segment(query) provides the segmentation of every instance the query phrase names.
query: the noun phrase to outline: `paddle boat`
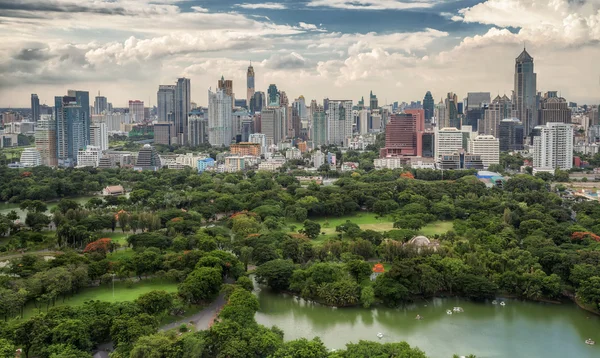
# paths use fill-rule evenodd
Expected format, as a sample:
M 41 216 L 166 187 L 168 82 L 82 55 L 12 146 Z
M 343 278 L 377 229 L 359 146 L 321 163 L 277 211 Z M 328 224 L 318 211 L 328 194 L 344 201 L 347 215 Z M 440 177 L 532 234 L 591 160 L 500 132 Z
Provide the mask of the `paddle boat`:
M 507 304 L 503 301 L 501 302 L 500 303 L 501 306 L 505 306 Z
M 453 314 L 452 310 L 449 310 L 449 309 L 445 312 L 449 315 L 452 315 Z
M 593 345 L 595 344 L 595 340 L 594 342 L 591 338 L 589 338 L 584 342 L 589 345 Z
M 453 310 L 455 312 L 464 312 L 464 309 L 461 307 L 454 307 Z
M 421 320 L 424 318 L 422 316 L 418 314 L 415 318 L 417 320 Z
M 377 335 L 377 336 L 379 339 L 383 338 L 384 334 L 383 336 L 383 333 L 379 332 Z
M 492 303 L 494 305 L 496 305 L 498 302 L 495 300 L 493 300 Z

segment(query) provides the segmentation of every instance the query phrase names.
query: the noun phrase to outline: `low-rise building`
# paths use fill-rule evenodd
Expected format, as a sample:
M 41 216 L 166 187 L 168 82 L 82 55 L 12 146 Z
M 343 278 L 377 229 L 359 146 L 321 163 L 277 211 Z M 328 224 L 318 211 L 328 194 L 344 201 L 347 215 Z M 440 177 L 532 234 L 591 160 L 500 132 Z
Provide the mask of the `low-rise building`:
M 197 165 L 198 173 L 201 173 L 206 170 L 210 167 L 214 167 L 215 165 L 215 161 L 214 159 L 209 157 L 209 158 L 198 159 Z
M 77 167 L 98 167 L 100 159 L 102 155 L 102 151 L 100 147 L 94 146 L 88 146 L 83 150 L 79 150 L 77 157 Z
M 42 165 L 41 160 L 41 156 L 39 151 L 35 148 L 25 148 L 20 157 L 20 163 L 25 167 L 34 167 Z
M 124 186 L 118 185 L 114 186 L 109 186 L 105 187 L 102 191 L 102 195 L 107 196 L 116 196 L 125 194 L 125 191 L 123 187 Z

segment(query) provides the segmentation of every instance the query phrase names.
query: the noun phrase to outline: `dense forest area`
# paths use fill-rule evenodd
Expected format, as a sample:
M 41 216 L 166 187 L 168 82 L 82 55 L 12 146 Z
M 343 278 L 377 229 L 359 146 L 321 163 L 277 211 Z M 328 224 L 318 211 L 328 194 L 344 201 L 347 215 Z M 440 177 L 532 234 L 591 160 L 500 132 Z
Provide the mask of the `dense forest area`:
M 251 269 L 258 283 L 331 306 L 378 305 L 399 306 L 424 297 L 455 295 L 476 300 L 506 295 L 533 300 L 559 300 L 573 297 L 593 311 L 600 308 L 600 203 L 566 200 L 548 176 L 515 175 L 501 188 L 488 188 L 468 171 L 445 172 L 443 182 L 436 171 L 383 170 L 342 175 L 333 185 L 301 184 L 293 173 L 254 172 L 221 174 L 163 170 L 156 172 L 75 170 L 57 171 L 36 167 L 30 171 L 1 170 L 1 199 L 19 203 L 26 215 L 23 222 L 12 213 L 0 216 L 4 252 L 43 247 L 61 252 L 50 262 L 31 254 L 19 256 L 1 270 L 5 273 L 0 279 L 0 313 L 4 321 L 0 330 L 0 349 L 23 348 L 25 356 L 53 357 L 86 357 L 98 343 L 113 341 L 116 350 L 112 357 L 373 357 L 368 352 L 380 352 L 379 356 L 421 357 L 425 354 L 403 343 L 385 344 L 362 342 L 348 345 L 347 350 L 329 353 L 319 339 L 284 342 L 281 330 L 259 326 L 253 318 L 258 305 L 252 291 Z M 91 285 L 109 285 L 113 278 L 120 280 L 149 280 L 157 278 L 177 284 L 177 293 L 152 291 L 129 303 L 90 302 L 79 307 L 53 306 Z M 157 332 L 162 318 L 182 315 L 191 307 L 209 302 L 224 291 L 229 301 L 210 330 L 182 334 Z M 51 211 L 43 201 L 95 192 L 107 185 L 121 184 L 130 190 L 129 196 L 93 198 L 82 205 L 68 198 L 61 199 Z M 428 237 L 437 245 L 419 248 L 409 243 L 428 223 L 451 222 L 451 230 Z M 363 228 L 350 217 L 369 212 L 392 223 L 390 229 Z M 390 265 L 387 271 L 371 281 L 372 266 L 379 261 Z M 332 228 L 324 228 L 323 219 L 347 216 L 351 219 Z M 128 236 L 121 244 L 104 236 L 120 231 Z M 26 305 L 35 305 L 38 313 L 26 319 L 23 312 Z

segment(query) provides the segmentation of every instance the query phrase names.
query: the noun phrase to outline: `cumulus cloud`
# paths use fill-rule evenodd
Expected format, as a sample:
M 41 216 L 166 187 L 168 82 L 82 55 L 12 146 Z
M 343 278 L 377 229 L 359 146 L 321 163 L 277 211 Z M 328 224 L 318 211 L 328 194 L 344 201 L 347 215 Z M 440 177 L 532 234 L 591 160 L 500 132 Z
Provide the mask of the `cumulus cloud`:
M 433 6 L 432 2 L 415 0 L 417 1 L 383 0 L 312 0 L 306 5 L 313 7 L 327 7 L 343 9 L 358 10 L 400 10 L 420 8 L 429 8 Z
M 296 52 L 292 52 L 292 53 L 285 55 L 276 54 L 272 55 L 269 59 L 262 61 L 262 65 L 266 68 L 274 69 L 278 70 L 283 69 L 294 69 L 305 68 L 309 66 L 309 61 Z
M 261 9 L 278 10 L 282 10 L 287 8 L 285 4 L 269 2 L 265 3 L 247 3 L 237 4 L 234 6 L 246 9 Z

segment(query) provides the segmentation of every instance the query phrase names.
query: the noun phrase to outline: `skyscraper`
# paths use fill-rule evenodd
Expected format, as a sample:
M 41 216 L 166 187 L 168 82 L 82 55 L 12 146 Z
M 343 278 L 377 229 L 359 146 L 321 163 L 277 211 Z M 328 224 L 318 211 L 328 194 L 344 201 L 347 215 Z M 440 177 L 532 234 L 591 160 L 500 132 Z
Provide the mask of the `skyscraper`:
M 486 135 L 492 135 L 498 138 L 499 134 L 499 126 L 502 120 L 508 118 L 515 117 L 516 115 L 512 101 L 505 95 L 501 97 L 498 95 L 489 105 L 484 114 L 483 129 L 479 132 L 482 132 Z
M 544 125 L 549 122 L 571 123 L 571 110 L 568 105 L 567 101 L 563 98 L 558 96 L 556 91 L 548 91 L 545 95 L 543 99 L 541 100 L 538 118 L 538 125 Z
M 31 94 L 31 115 L 32 121 L 37 123 L 40 119 L 40 110 L 39 99 L 37 94 Z
M 419 116 L 414 113 L 405 113 L 401 114 L 393 114 L 385 129 L 386 136 L 385 141 L 385 147 L 380 150 L 380 157 L 384 158 L 390 156 L 421 156 L 421 137 L 418 128 Z
M 129 103 L 129 113 L 132 123 L 139 123 L 143 122 L 145 118 L 144 109 L 144 102 L 139 100 L 130 100 Z
M 90 125 L 90 141 L 89 145 L 98 147 L 100 151 L 108 150 L 109 146 L 108 134 L 107 127 L 106 123 L 102 122 L 98 123 Z
M 313 143 L 313 147 L 316 148 L 327 144 L 327 127 L 326 114 L 323 106 L 317 104 L 316 100 L 312 100 L 310 108 L 311 124 L 311 132 L 310 136 Z
M 446 111 L 446 107 L 443 101 L 441 99 L 440 101 L 436 106 L 435 104 L 434 115 L 435 119 L 437 128 L 441 129 L 444 128 L 449 127 L 449 123 L 447 122 Z
M 475 155 L 480 155 L 483 163 L 484 167 L 488 167 L 492 164 L 499 164 L 499 140 L 491 135 L 480 135 L 472 139 L 469 139 L 468 142 L 469 153 Z
M 225 80 L 223 75 L 220 80 L 218 82 L 218 89 L 224 90 L 227 96 L 233 97 L 233 93 L 232 80 Z
M 104 111 L 108 111 L 108 105 L 107 98 L 103 96 L 100 96 L 100 92 L 99 91 L 98 96 L 95 97 L 94 106 L 94 114 L 100 115 L 99 114 L 104 114 Z
M 57 164 L 57 147 L 56 124 L 51 115 L 45 114 L 47 115 L 41 115 L 35 131 L 35 142 L 36 148 L 40 153 L 42 165 L 55 167 Z
M 263 107 L 264 105 L 265 107 L 265 93 L 260 91 L 256 91 L 253 95 L 249 104 L 251 114 L 252 113 L 261 112 Z
M 423 106 L 425 118 L 425 122 L 429 123 L 431 120 L 432 116 L 434 116 L 434 100 L 432 95 L 430 91 L 427 91 L 424 98 L 423 102 Z
M 178 140 L 178 144 L 183 145 L 187 144 L 188 124 L 188 117 L 191 105 L 191 90 L 190 79 L 184 78 L 178 78 L 175 93 L 175 131 L 177 134 Z
M 197 110 L 191 112 L 188 119 L 188 146 L 195 147 L 208 142 L 208 126 L 207 113 Z
M 370 95 L 370 103 L 369 101 L 371 111 L 372 111 L 379 108 L 377 96 L 372 94 L 374 93 L 371 90 Z
M 352 136 L 352 100 L 328 100 L 329 109 L 327 112 L 327 124 L 328 144 L 331 144 L 339 146 L 344 146 L 345 140 Z
M 86 140 L 86 112 L 78 102 L 76 97 L 66 96 L 62 97 L 58 96 L 55 99 L 55 112 L 57 164 L 62 167 L 74 167 L 77 163 L 77 155 L 79 150 L 84 148 L 88 143 Z M 87 130 L 89 138 L 89 125 Z
M 452 92 L 449 92 L 445 101 L 445 105 L 446 109 L 445 114 L 446 117 L 445 122 L 449 127 L 460 128 L 460 120 L 458 116 L 458 109 L 457 104 L 458 100 L 456 94 Z
M 276 85 L 274 84 L 270 84 L 268 88 L 267 95 L 267 106 L 279 106 L 280 104 L 279 93 Z
M 514 104 L 517 112 L 516 117 L 520 119 L 524 126 L 525 135 L 529 136 L 532 130 L 536 125 L 536 116 L 538 107 L 537 100 L 537 76 L 534 72 L 534 60 L 524 48 L 523 52 L 517 57 L 515 63 L 514 86 Z
M 233 135 L 232 128 L 232 97 L 226 94 L 226 91 L 221 89 L 216 91 L 217 92 L 208 91 L 208 131 L 209 143 L 213 146 L 229 146 L 231 143 Z
M 523 131 L 523 126 L 521 122 L 516 118 L 505 118 L 500 122 L 498 135 L 499 143 L 499 151 L 510 151 L 523 150 L 523 140 L 524 136 Z
M 90 126 L 91 122 L 89 98 L 89 92 L 87 91 L 72 90 L 68 90 L 68 96 L 77 98 L 76 99 L 77 104 L 81 107 L 81 111 L 83 111 L 84 123 L 84 133 L 83 131 L 85 144 L 87 146 L 90 142 Z
M 283 107 L 277 106 L 266 106 L 261 113 L 261 133 L 265 134 L 267 146 L 275 145 L 285 138 L 285 130 L 284 132 L 285 124 L 285 114 Z
M 466 116 L 464 125 L 471 125 L 474 131 L 478 131 L 478 126 L 480 121 L 484 119 L 485 106 L 490 104 L 491 99 L 490 92 L 470 92 L 467 94 L 466 105 Z
M 573 128 L 571 124 L 559 123 L 547 123 L 543 126 L 538 126 L 534 128 L 538 135 L 534 136 L 533 141 L 534 150 L 533 165 L 536 169 L 548 170 L 559 169 L 568 170 L 572 168 L 573 156 Z
M 160 85 L 157 94 L 157 112 L 159 122 L 175 122 L 174 114 L 175 100 L 175 95 L 176 85 Z
M 250 64 L 247 71 L 247 102 L 248 108 L 250 108 L 250 104 L 255 92 L 255 74 L 253 66 Z

